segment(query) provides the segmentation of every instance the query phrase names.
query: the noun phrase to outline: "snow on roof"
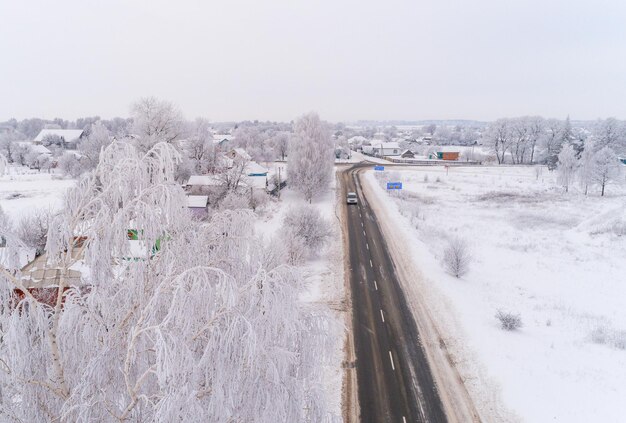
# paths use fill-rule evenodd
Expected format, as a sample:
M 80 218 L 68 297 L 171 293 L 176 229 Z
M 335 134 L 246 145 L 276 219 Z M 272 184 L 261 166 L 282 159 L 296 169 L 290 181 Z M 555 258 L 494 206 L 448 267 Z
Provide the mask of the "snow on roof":
M 245 173 L 249 176 L 254 175 L 267 174 L 269 170 L 256 162 L 252 161 L 251 161 L 246 164 Z
M 396 142 L 382 142 L 384 143 L 379 143 L 373 144 L 374 149 L 375 148 L 392 149 L 398 149 L 400 148 L 398 143 Z
M 197 186 L 213 186 L 220 185 L 222 182 L 213 175 L 192 175 L 186 185 Z
M 63 138 L 67 142 L 71 142 L 75 141 L 81 137 L 84 131 L 80 129 L 42 129 L 39 134 L 35 137 L 34 141 L 41 142 L 46 136 L 51 135 L 55 135 Z
M 187 207 L 196 208 L 201 207 L 199 208 L 203 208 L 207 206 L 208 200 L 208 196 L 204 195 L 188 195 L 187 198 Z
M 42 145 L 38 144 L 33 144 L 32 142 L 28 141 L 21 141 L 17 144 L 28 147 L 31 151 L 32 151 L 39 154 L 51 154 L 51 151 L 46 147 Z

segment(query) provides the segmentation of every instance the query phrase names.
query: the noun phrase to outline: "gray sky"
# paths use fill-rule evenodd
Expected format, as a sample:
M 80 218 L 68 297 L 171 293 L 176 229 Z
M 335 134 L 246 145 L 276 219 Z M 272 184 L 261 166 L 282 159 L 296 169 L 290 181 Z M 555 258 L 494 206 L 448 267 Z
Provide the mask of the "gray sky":
M 59 2 L 0 0 L 0 121 L 13 117 L 73 118 L 97 114 L 103 117 L 128 116 L 130 103 L 142 96 L 152 95 L 176 102 L 188 118 L 203 116 L 213 120 L 288 120 L 313 109 L 326 120 L 461 118 L 488 120 L 500 117 L 533 114 L 563 118 L 569 113 L 574 120 L 613 116 L 626 119 L 626 3 L 622 0 L 454 0 L 353 0 L 175 1 L 68 0 Z

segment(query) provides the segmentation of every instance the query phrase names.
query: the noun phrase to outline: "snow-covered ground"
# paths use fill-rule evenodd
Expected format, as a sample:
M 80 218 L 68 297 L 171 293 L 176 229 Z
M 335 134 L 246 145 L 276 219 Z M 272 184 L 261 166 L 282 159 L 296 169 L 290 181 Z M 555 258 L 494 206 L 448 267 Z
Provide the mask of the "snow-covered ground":
M 318 208 L 321 214 L 331 225 L 332 231 L 331 238 L 327 244 L 316 257 L 311 257 L 304 266 L 304 273 L 307 283 L 307 290 L 301 295 L 302 301 L 323 303 L 329 305 L 336 320 L 339 335 L 335 343 L 333 363 L 324 369 L 324 392 L 329 405 L 329 410 L 336 416 L 342 416 L 342 390 L 343 376 L 342 363 L 344 359 L 344 352 L 345 332 L 344 327 L 345 313 L 343 271 L 343 246 L 341 236 L 341 227 L 337 213 L 336 180 L 331 181 L 331 189 L 319 198 L 313 200 L 313 205 Z M 270 203 L 260 217 L 255 227 L 255 231 L 267 241 L 277 234 L 282 227 L 285 214 L 291 207 L 303 204 L 308 204 L 301 195 L 288 188 L 281 191 L 281 199 Z
M 74 185 L 75 180 L 71 179 L 64 179 L 53 173 L 38 172 L 22 167 L 9 167 L 9 173 L 0 177 L 0 205 L 6 214 L 14 221 L 18 221 L 21 217 L 30 213 L 37 209 L 45 209 L 58 210 L 62 205 L 62 201 L 63 195 L 68 188 Z
M 532 167 L 475 167 L 446 169 L 437 167 L 394 170 L 381 177 L 404 182 L 404 194 L 389 196 L 381 189 L 373 171 L 365 174 L 379 203 L 384 204 L 385 218 L 395 220 L 398 242 L 405 242 L 407 252 L 423 277 L 414 287 L 420 291 L 439 324 L 447 345 L 480 411 L 488 420 L 538 422 L 623 422 L 626 411 L 626 309 L 626 187 L 611 185 L 605 198 L 600 198 L 595 190 L 587 198 L 576 189 L 568 194 L 555 184 L 556 175 L 544 169 L 539 173 Z M 469 273 L 459 280 L 444 272 L 441 262 L 448 238 L 461 237 L 470 244 L 473 260 Z M 514 333 L 502 330 L 494 316 L 499 309 L 521 314 L 523 327 Z

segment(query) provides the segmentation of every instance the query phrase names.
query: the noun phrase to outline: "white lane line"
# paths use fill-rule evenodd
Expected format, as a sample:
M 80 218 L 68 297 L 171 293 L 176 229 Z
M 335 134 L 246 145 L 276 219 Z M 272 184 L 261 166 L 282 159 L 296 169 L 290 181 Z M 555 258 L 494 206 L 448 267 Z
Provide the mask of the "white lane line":
M 366 236 L 366 233 L 363 229 L 363 235 Z
M 383 311 L 382 309 L 380 311 L 381 317 L 383 324 L 385 321 Z
M 360 218 L 362 218 L 362 215 L 360 211 L 359 214 Z
M 374 280 L 375 291 L 376 290 L 378 290 L 377 282 Z
M 395 367 L 391 351 L 389 351 L 389 355 L 391 363 L 392 369 L 393 370 L 395 371 Z
M 370 267 L 374 268 L 373 267 L 373 264 L 371 258 L 369 261 L 370 263 Z
M 363 228 L 364 226 L 363 222 L 362 221 L 361 224 Z
M 406 423 L 406 419 L 404 415 L 402 418 L 403 422 L 404 423 Z
M 369 251 L 369 245 L 370 244 L 366 243 L 366 247 Z

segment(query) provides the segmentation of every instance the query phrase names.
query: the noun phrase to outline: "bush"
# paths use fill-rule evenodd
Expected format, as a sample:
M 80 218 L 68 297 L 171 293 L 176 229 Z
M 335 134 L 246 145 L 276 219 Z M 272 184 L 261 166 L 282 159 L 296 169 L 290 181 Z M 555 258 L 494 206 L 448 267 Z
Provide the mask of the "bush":
M 306 246 L 312 251 L 316 250 L 324 245 L 331 234 L 330 225 L 321 215 L 319 211 L 316 207 L 308 205 L 304 205 L 289 210 L 284 219 L 284 223 L 287 228 L 292 231 L 295 236 L 301 237 L 304 241 Z
M 513 331 L 518 329 L 523 326 L 520 314 L 516 314 L 509 312 L 505 312 L 501 310 L 498 310 L 495 316 L 500 323 L 502 329 L 509 331 Z
M 444 251 L 443 265 L 446 271 L 456 277 L 459 278 L 465 275 L 468 271 L 472 258 L 470 253 L 468 244 L 463 239 L 455 237 L 449 240 L 448 244 Z
M 20 238 L 28 247 L 35 249 L 36 257 L 44 253 L 46 244 L 49 221 L 49 215 L 42 210 L 36 210 L 38 211 L 25 216 L 19 223 L 17 231 Z

